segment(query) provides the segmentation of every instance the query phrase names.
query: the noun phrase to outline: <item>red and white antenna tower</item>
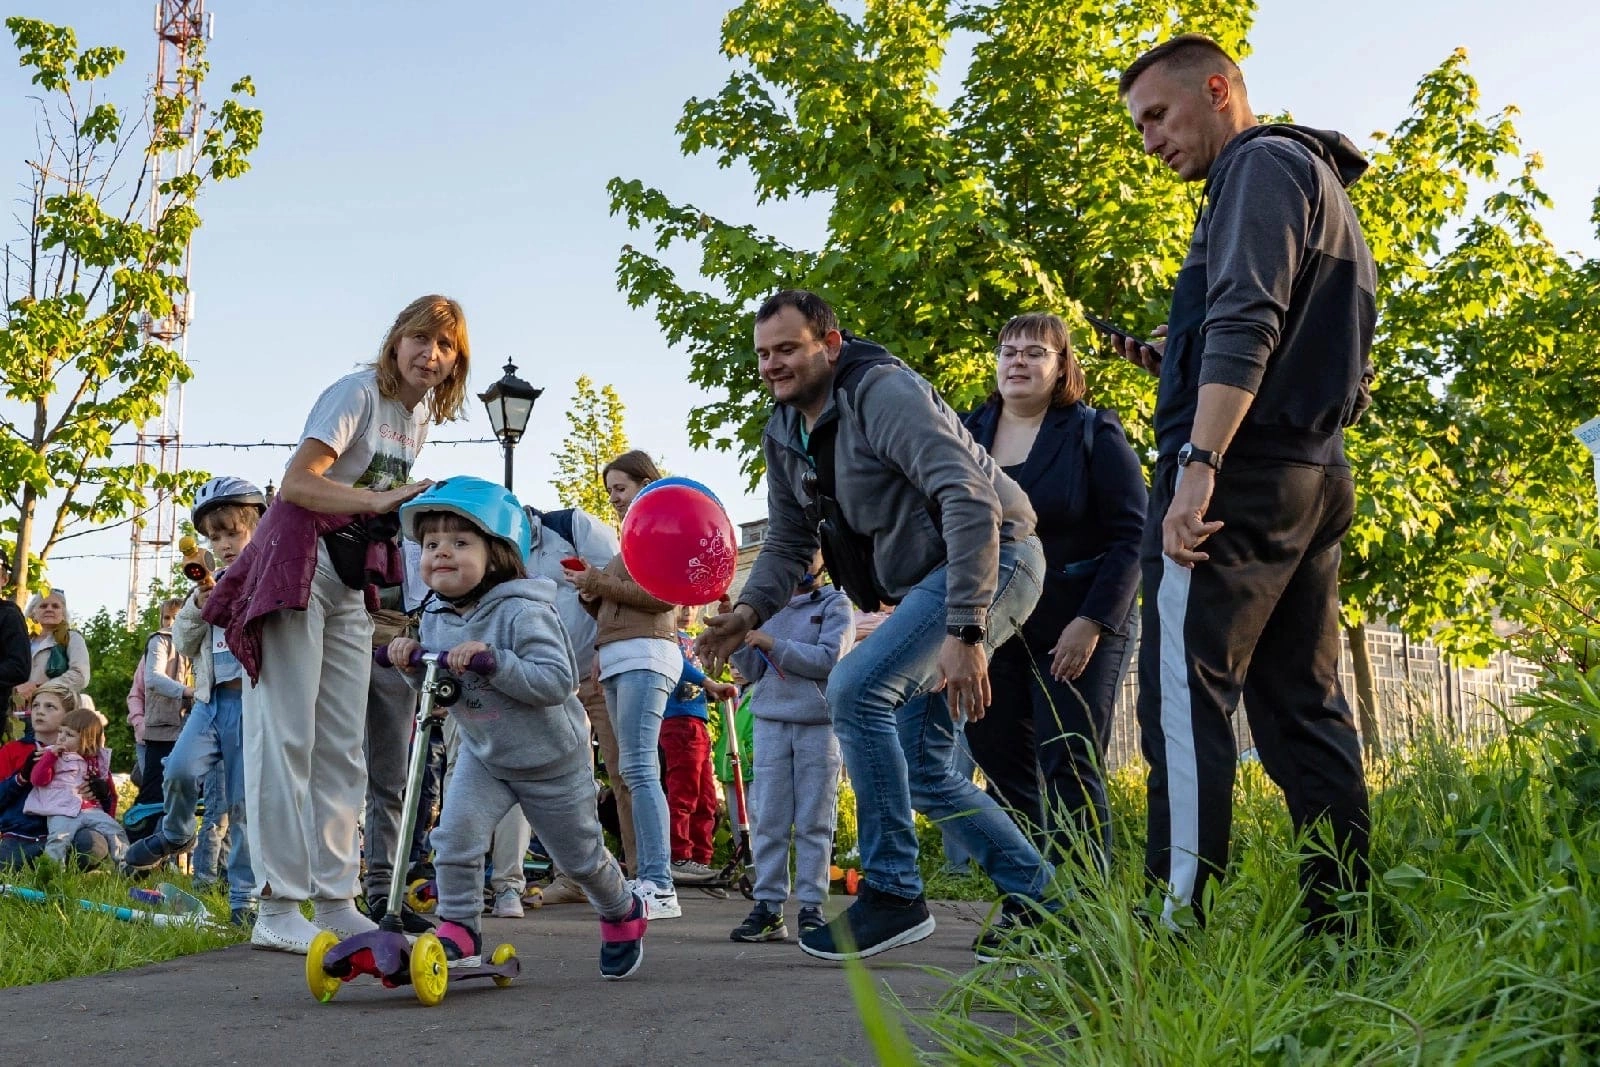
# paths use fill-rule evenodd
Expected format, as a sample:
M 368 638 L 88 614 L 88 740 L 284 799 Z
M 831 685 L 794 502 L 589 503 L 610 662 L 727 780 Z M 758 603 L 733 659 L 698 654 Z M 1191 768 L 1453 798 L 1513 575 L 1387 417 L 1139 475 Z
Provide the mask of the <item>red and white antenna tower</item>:
M 206 15 L 204 0 L 158 0 L 154 13 L 158 50 L 154 90 L 159 95 L 185 100 L 182 147 L 150 158 L 148 225 L 154 230 L 170 201 L 159 189 L 164 178 L 188 172 L 193 163 L 201 112 L 200 81 L 191 65 L 202 41 L 211 39 L 213 21 Z M 129 626 L 136 625 L 144 583 L 170 567 L 177 530 L 177 503 L 169 490 L 155 490 L 155 502 L 144 523 L 131 523 L 129 584 L 127 606 Z M 160 415 L 138 429 L 135 463 L 153 463 L 160 474 L 172 475 L 181 469 L 183 384 L 173 381 L 163 402 Z M 186 288 L 191 276 L 190 248 L 184 248 L 182 270 L 186 285 L 184 300 L 162 319 L 147 319 L 141 324 L 147 337 L 177 351 L 182 358 L 187 359 L 187 331 L 193 312 L 192 292 Z

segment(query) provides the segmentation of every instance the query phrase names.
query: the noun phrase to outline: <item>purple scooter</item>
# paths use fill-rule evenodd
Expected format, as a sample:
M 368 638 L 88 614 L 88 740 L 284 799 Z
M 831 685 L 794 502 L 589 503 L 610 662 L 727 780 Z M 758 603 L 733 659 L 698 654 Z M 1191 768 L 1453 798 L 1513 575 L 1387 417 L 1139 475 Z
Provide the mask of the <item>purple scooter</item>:
M 426 761 L 426 729 L 437 708 L 448 708 L 461 698 L 461 681 L 443 673 L 445 653 L 416 651 L 410 665 L 426 665 L 414 730 L 401 821 L 396 840 L 396 854 L 387 909 L 378 929 L 340 941 L 332 932 L 323 931 L 312 940 L 306 962 L 306 977 L 310 991 L 318 1001 L 326 1003 L 334 997 L 341 984 L 366 974 L 378 978 L 386 988 L 410 984 L 422 1005 L 433 1006 L 443 1001 L 450 981 L 485 977 L 504 988 L 521 972 L 514 945 L 503 943 L 496 947 L 486 963 L 476 968 L 449 970 L 444 946 L 433 932 L 423 933 L 413 941 L 404 933 L 401 920 L 405 883 L 399 873 L 405 870 L 406 852 L 413 835 L 417 812 L 416 800 Z M 468 668 L 475 673 L 489 675 L 496 669 L 493 653 L 485 652 L 473 657 Z M 386 647 L 373 651 L 379 666 L 390 666 Z

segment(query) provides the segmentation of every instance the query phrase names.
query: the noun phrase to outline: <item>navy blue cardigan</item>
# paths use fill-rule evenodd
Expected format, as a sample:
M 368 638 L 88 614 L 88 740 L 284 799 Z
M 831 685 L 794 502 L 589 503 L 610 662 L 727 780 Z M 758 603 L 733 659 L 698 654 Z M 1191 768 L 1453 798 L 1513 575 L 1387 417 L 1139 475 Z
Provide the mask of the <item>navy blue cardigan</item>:
M 1126 636 L 1139 580 L 1139 551 L 1149 494 L 1142 468 L 1113 410 L 1098 410 L 1094 416 L 1094 453 L 1085 471 L 1083 422 L 1090 410 L 1080 402 L 1069 407 L 1049 409 L 1017 479 L 1035 509 L 1048 570 L 1039 604 L 1023 629 L 1024 640 L 1036 651 L 1049 651 L 1072 618 L 1083 616 L 1100 624 L 1104 629 Z M 989 401 L 963 420 L 975 439 L 986 448 L 992 448 L 1000 411 L 999 401 Z

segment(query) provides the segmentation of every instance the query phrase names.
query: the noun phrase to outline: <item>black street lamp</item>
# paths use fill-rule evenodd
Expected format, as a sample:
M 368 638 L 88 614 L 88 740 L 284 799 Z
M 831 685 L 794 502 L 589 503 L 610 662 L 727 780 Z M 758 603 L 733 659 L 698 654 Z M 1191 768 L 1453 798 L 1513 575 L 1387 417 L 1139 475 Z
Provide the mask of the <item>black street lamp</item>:
M 502 442 L 505 463 L 504 484 L 508 491 L 513 488 L 513 450 L 525 431 L 530 418 L 533 406 L 544 390 L 532 386 L 515 374 L 516 365 L 508 360 L 503 377 L 479 395 L 486 407 L 494 434 Z

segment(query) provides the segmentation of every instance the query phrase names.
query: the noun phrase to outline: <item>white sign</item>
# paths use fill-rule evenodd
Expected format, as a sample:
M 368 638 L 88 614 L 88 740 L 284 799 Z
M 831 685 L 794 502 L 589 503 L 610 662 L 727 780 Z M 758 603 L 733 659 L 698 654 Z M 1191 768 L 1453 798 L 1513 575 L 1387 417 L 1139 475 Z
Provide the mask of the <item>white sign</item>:
M 1600 500 L 1600 415 L 1574 429 L 1574 434 L 1591 453 L 1594 461 L 1594 469 L 1597 487 L 1597 500 Z

